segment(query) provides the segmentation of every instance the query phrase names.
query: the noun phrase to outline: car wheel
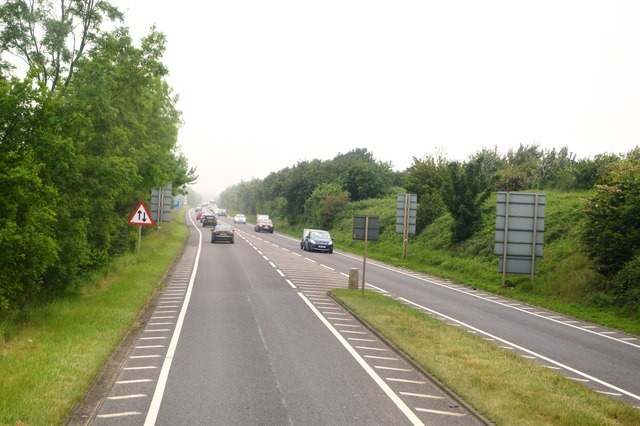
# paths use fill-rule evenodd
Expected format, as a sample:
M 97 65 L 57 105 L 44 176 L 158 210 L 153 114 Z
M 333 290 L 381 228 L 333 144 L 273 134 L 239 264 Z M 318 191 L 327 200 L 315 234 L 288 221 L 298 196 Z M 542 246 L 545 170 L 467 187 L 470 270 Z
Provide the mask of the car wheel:
M 330 254 L 334 253 L 333 252 L 333 249 L 331 249 L 327 252 Z
M 232 239 L 231 242 L 231 244 L 234 244 L 234 239 Z
M 211 243 L 215 243 L 215 239 L 212 235 L 211 242 Z

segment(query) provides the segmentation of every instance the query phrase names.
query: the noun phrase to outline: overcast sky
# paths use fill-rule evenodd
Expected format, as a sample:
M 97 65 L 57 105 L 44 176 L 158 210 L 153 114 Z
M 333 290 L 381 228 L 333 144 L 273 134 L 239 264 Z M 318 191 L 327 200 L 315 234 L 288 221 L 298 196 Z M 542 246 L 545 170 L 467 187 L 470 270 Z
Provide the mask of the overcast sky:
M 625 153 L 640 144 L 640 1 L 589 0 L 521 1 L 513 0 L 383 1 L 369 0 L 277 1 L 259 0 L 225 1 L 111 0 L 125 13 L 125 22 L 136 39 L 146 34 L 153 23 L 169 38 L 165 61 L 170 71 L 169 82 L 178 96 L 184 122 L 179 138 L 181 148 L 200 176 L 194 189 L 208 200 L 232 184 L 259 178 L 303 160 L 329 159 L 358 147 L 368 148 L 378 160 L 391 162 L 396 170 L 405 170 L 417 158 L 442 152 L 450 159 L 465 160 L 480 149 L 497 147 L 500 154 L 524 144 L 559 149 L 565 145 L 581 159 L 605 152 Z

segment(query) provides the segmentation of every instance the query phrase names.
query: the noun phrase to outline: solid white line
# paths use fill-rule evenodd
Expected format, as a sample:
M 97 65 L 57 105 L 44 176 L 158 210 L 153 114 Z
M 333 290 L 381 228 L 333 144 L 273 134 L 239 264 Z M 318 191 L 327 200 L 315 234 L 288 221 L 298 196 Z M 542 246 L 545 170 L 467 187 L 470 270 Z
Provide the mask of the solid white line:
M 343 346 L 378 385 L 392 401 L 414 425 L 423 425 L 422 421 L 417 416 L 384 381 L 367 363 L 345 339 L 341 335 L 323 316 L 303 294 L 299 293 L 298 294 L 307 305 Z
M 183 304 L 177 321 L 169 347 L 159 375 L 158 380 L 144 425 L 149 426 L 155 425 L 160 406 L 164 393 L 171 365 L 179 339 L 180 335 L 193 287 L 198 268 L 199 258 L 201 253 L 202 241 L 202 232 L 195 225 L 192 220 L 192 223 L 199 234 L 198 248 L 196 253 L 194 265 L 189 282 L 187 291 L 185 295 Z
M 388 377 L 387 380 L 395 382 L 407 383 L 416 384 L 426 384 L 426 382 L 424 381 L 409 380 L 407 379 L 394 378 Z
M 399 299 L 419 308 L 442 316 L 449 320 L 457 323 L 463 326 L 496 340 L 541 359 L 579 375 L 585 378 L 596 382 L 602 385 L 640 401 L 640 396 L 599 379 L 581 371 L 544 356 L 526 348 L 515 344 L 507 340 L 494 335 L 448 316 L 426 307 L 420 305 L 407 299 L 401 297 Z

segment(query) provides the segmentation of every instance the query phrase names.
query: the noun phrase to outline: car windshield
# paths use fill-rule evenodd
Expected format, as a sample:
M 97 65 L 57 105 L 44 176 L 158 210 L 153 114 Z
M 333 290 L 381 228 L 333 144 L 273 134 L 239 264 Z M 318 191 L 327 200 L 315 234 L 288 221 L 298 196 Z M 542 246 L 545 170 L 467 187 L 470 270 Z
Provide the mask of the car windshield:
M 229 226 L 217 226 L 215 229 L 215 231 L 220 232 L 220 231 L 225 232 L 231 232 L 232 230 L 233 229 Z
M 239 219 L 245 218 L 245 216 L 241 214 L 236 215 L 236 218 L 241 218 Z
M 310 238 L 315 239 L 330 239 L 330 234 L 326 231 L 315 231 L 310 233 Z

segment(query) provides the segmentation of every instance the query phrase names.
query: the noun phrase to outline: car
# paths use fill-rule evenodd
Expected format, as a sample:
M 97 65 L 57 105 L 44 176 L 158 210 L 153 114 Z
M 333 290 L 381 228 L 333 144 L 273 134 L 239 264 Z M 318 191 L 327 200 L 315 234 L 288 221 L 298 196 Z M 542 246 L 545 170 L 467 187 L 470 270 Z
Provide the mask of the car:
M 325 230 L 311 229 L 304 229 L 302 239 L 300 242 L 300 248 L 306 251 L 320 251 L 329 253 L 333 253 L 333 242 L 329 232 Z
M 204 227 L 211 226 L 215 227 L 217 224 L 217 220 L 213 214 L 204 214 L 202 217 L 202 226 Z
M 217 214 L 218 216 L 222 216 L 226 217 L 227 215 L 226 209 L 219 209 Z
M 246 216 L 242 214 L 236 214 L 233 219 L 234 223 L 245 224 L 246 224 Z
M 201 221 L 203 214 L 202 210 L 198 211 L 196 211 L 195 216 L 196 220 L 200 220 Z
M 254 230 L 257 232 L 266 232 L 273 233 L 274 231 L 274 227 L 272 221 L 269 219 L 259 219 L 256 223 Z
M 215 226 L 211 233 L 211 242 L 214 243 L 224 241 L 230 242 L 232 245 L 234 242 L 234 231 L 232 227 L 228 225 L 224 224 L 219 225 Z

